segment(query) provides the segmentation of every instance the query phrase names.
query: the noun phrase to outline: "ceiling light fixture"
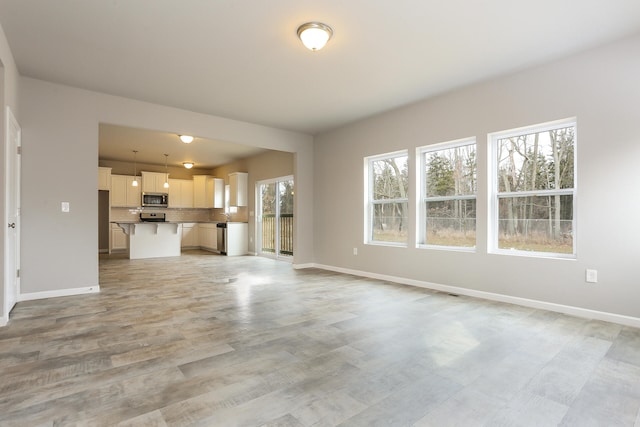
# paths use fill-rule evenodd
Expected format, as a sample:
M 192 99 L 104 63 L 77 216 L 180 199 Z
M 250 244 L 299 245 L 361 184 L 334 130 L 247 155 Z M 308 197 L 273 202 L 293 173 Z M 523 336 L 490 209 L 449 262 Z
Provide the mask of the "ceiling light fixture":
M 189 169 L 193 168 L 194 164 L 193 162 L 183 162 L 183 166 L 187 169 Z
M 169 188 L 168 177 L 168 171 L 167 162 L 168 154 L 164 154 L 165 158 L 165 179 L 164 188 Z
M 132 182 L 132 186 L 135 187 L 139 186 L 138 185 L 137 176 L 137 164 L 136 162 L 137 150 L 133 150 L 134 154 L 134 181 Z
M 308 22 L 298 27 L 297 34 L 304 45 L 310 50 L 315 51 L 322 49 L 331 38 L 333 34 L 332 28 L 325 24 L 318 22 Z
M 186 144 L 191 143 L 194 139 L 194 137 L 189 135 L 179 135 L 179 137 L 182 142 Z

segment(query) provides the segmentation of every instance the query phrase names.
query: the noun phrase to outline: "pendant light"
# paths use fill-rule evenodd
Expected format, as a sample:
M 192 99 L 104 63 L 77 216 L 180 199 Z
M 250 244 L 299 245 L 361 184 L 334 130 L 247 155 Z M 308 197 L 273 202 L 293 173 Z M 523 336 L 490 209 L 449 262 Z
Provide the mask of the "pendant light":
M 132 186 L 134 187 L 138 187 L 137 174 L 137 164 L 136 162 L 137 150 L 133 150 L 134 154 L 134 181 L 132 182 Z
M 164 188 L 169 188 L 168 177 L 168 171 L 167 162 L 168 154 L 164 154 L 165 158 L 165 179 Z

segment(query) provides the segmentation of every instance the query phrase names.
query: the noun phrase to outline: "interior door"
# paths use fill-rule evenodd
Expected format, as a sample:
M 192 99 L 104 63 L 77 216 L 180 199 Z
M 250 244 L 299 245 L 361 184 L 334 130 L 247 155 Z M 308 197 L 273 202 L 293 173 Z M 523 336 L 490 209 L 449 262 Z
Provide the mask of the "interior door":
M 4 286 L 5 292 L 4 299 L 5 303 L 4 312 L 5 320 L 8 320 L 9 313 L 16 303 L 20 285 L 19 270 L 20 266 L 20 170 L 21 128 L 8 106 L 6 115 L 7 131 L 5 160 L 5 185 L 6 209 L 5 216 L 7 227 L 5 246 L 5 273 Z

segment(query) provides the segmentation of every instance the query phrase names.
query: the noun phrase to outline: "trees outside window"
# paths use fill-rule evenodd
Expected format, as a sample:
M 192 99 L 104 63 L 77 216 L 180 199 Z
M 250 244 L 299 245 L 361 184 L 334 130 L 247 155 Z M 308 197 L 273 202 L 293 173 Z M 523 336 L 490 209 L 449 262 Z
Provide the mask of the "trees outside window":
M 533 252 L 541 254 L 575 255 L 575 220 L 574 215 L 575 193 L 575 162 L 576 128 L 575 122 L 566 121 L 518 131 L 493 135 L 492 141 L 495 164 L 493 171 L 493 213 L 494 223 L 492 229 L 494 249 Z
M 367 212 L 367 222 L 365 243 L 381 243 L 406 245 L 408 236 L 408 157 L 405 151 L 366 158 L 368 195 Z
M 419 240 L 420 244 L 449 247 L 472 248 L 476 245 L 476 146 L 474 138 L 419 149 L 422 171 L 422 177 L 420 187 L 422 202 L 420 209 L 420 233 Z

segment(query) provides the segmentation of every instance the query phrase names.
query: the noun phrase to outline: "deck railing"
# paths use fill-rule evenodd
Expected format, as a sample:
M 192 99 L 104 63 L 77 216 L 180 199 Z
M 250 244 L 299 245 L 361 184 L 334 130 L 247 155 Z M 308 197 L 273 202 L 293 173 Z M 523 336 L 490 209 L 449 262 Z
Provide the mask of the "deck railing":
M 279 250 L 279 255 L 292 256 L 293 254 L 293 214 L 281 214 L 279 218 L 280 245 Z M 265 252 L 276 253 L 276 218 L 275 214 L 262 214 L 262 251 Z

